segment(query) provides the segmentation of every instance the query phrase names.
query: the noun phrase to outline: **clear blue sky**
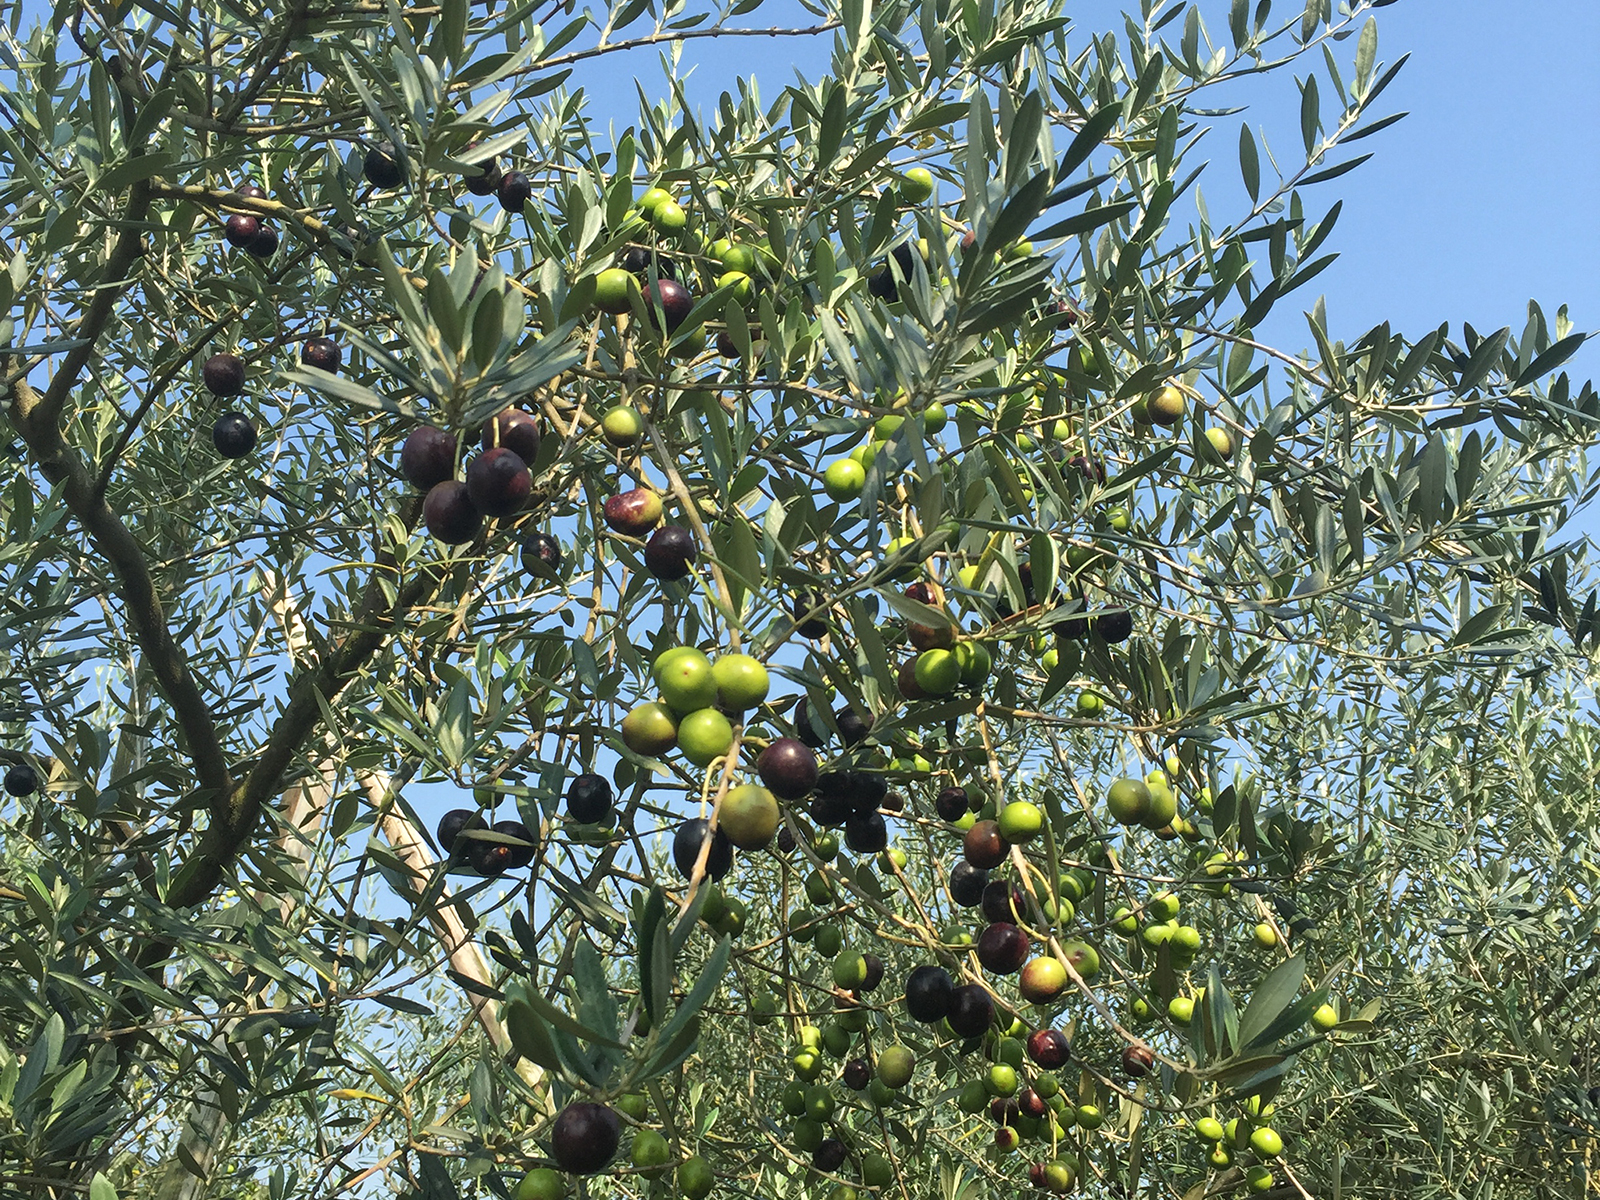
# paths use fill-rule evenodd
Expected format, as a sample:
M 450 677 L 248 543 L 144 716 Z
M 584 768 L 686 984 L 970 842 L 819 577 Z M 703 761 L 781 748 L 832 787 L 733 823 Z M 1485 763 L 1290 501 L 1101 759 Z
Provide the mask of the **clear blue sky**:
M 1594 1 L 1402 0 L 1378 11 L 1381 62 L 1390 63 L 1409 50 L 1412 59 L 1378 102 L 1382 112 L 1409 111 L 1407 119 L 1351 149 L 1377 152 L 1363 167 L 1307 194 L 1315 214 L 1340 198 L 1345 206 L 1331 245 L 1342 258 L 1304 291 L 1291 296 L 1264 335 L 1295 349 L 1309 341 L 1301 314 L 1324 291 L 1334 335 L 1352 340 L 1384 318 L 1413 338 L 1447 320 L 1457 338 L 1463 319 L 1483 331 L 1510 325 L 1520 335 L 1529 299 L 1538 299 L 1550 317 L 1566 302 L 1579 329 L 1600 329 L 1600 5 Z M 688 94 L 707 109 L 737 74 L 754 74 L 768 100 L 793 80 L 796 66 L 813 80 L 826 69 L 829 38 L 814 38 L 808 46 L 791 39 L 691 42 L 684 61 L 698 63 Z M 1249 81 L 1229 98 L 1252 106 L 1243 117 L 1224 118 L 1205 153 L 1214 163 L 1202 182 L 1215 217 L 1238 190 L 1236 122 L 1248 120 L 1286 150 L 1298 150 L 1298 98 L 1288 74 L 1278 79 Z M 624 70 L 639 71 L 646 94 L 658 94 L 656 56 L 649 51 L 605 60 L 604 74 L 581 76 L 597 112 L 618 119 L 618 130 L 635 119 L 633 88 L 615 86 Z M 1070 7 L 1079 35 L 1120 28 L 1123 5 L 1105 0 L 1076 0 Z M 1599 338 L 1568 365 L 1575 374 L 1600 375 Z M 1227 0 L 1205 0 L 1200 7 L 1209 25 L 1225 40 Z M 794 8 L 782 2 L 765 5 L 739 24 L 770 25 Z M 1341 65 L 1353 58 L 1353 41 L 1338 48 Z

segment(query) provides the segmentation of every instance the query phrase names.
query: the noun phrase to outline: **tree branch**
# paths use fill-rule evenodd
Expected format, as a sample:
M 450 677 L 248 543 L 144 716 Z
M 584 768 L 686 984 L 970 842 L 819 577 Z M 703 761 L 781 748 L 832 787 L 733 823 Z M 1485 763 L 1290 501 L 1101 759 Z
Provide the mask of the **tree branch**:
M 170 634 L 164 609 L 142 547 L 118 515 L 95 495 L 94 482 L 79 454 L 63 440 L 57 420 L 60 399 L 53 401 L 50 393 L 71 376 L 64 365 L 50 391 L 42 396 L 24 380 L 13 381 L 6 398 L 8 411 L 46 479 L 61 488 L 65 502 L 98 551 L 112 567 L 134 636 L 182 731 L 200 788 L 207 794 L 214 812 L 226 802 L 234 788 L 212 712 L 189 668 L 185 654 Z
M 60 440 L 59 421 L 68 395 L 77 383 L 79 375 L 95 353 L 97 341 L 109 320 L 134 264 L 145 252 L 139 228 L 148 212 L 151 191 L 142 180 L 131 187 L 124 223 L 87 309 L 76 327 L 68 336 L 77 340 L 78 344 L 66 354 L 58 371 L 37 404 L 20 406 L 21 419 L 31 426 L 36 424 L 39 437 Z M 24 438 L 33 444 L 29 429 L 18 427 Z
M 217 806 L 198 847 L 175 875 L 167 900 L 177 908 L 197 903 L 215 889 L 252 832 L 265 801 L 280 791 L 282 778 L 321 716 L 323 710 L 387 642 L 402 617 L 436 581 L 430 573 L 420 570 L 404 583 L 391 605 L 379 577 L 398 573 L 394 555 L 380 552 L 352 623 L 354 629 L 318 666 L 309 669 L 290 685 L 289 699 L 244 781 Z M 411 495 L 400 516 L 408 531 L 421 515 L 422 497 Z

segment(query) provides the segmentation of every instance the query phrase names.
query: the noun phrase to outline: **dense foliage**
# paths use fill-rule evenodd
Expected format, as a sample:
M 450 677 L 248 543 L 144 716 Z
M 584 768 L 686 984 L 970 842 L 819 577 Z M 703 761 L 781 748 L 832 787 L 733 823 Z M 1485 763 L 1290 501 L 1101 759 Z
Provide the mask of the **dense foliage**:
M 0 893 L 0 1193 L 31 1196 L 630 1195 L 1000 1196 L 1029 1186 L 1090 1196 L 1582 1196 L 1590 1186 L 1600 1070 L 1594 1022 L 1600 825 L 1586 653 L 1600 634 L 1586 551 L 1569 526 L 1591 493 L 1600 395 L 1558 372 L 1586 336 L 1532 305 L 1525 330 L 1338 331 L 1306 286 L 1333 261 L 1345 146 L 1387 126 L 1374 0 L 1190 4 L 1148 0 L 1117 29 L 1090 32 L 1057 0 L 805 1 L 789 24 L 761 24 L 760 5 L 344 5 L 0 5 L 0 368 L 13 451 L 2 467 L 4 845 Z M 830 38 L 827 75 L 765 96 L 734 72 L 713 112 L 691 110 L 680 83 L 692 49 L 714 70 L 752 37 Z M 630 49 L 661 46 L 672 87 L 613 131 L 579 86 Z M 1268 74 L 1295 75 L 1300 143 L 1273 145 L 1231 106 Z M 1290 305 L 1307 307 L 1308 353 L 1262 341 Z

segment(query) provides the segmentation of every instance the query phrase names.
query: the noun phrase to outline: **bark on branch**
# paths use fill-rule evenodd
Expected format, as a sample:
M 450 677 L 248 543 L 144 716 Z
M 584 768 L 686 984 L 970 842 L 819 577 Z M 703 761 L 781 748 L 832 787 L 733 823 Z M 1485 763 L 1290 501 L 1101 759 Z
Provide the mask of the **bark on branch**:
M 146 663 L 172 707 L 199 785 L 215 810 L 235 789 L 212 713 L 180 647 L 171 635 L 164 607 L 142 546 L 118 515 L 96 493 L 94 480 L 80 455 L 63 440 L 59 424 L 60 402 L 51 395 L 67 376 L 66 366 L 43 396 L 24 380 L 13 381 L 7 398 L 11 417 L 47 481 L 62 488 L 63 500 L 115 574 L 129 625 Z
M 393 555 L 380 552 L 352 623 L 353 631 L 331 649 L 321 663 L 302 672 L 290 686 L 289 699 L 245 778 L 221 806 L 217 806 L 199 845 L 175 877 L 167 901 L 178 908 L 199 902 L 215 889 L 253 831 L 264 803 L 281 791 L 283 778 L 322 716 L 324 704 L 330 704 L 386 644 L 405 614 L 437 581 L 427 572 L 419 571 L 403 582 L 393 603 L 388 602 L 381 577 L 398 573 Z M 421 497 L 412 495 L 400 515 L 407 530 L 413 526 L 421 513 Z

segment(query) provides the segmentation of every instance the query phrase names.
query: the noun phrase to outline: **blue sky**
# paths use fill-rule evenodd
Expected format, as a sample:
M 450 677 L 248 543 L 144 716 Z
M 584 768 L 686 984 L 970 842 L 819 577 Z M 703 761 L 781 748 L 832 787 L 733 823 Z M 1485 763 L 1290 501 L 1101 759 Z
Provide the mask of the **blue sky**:
M 1509 325 L 1520 335 L 1530 299 L 1538 299 L 1550 318 L 1566 302 L 1578 329 L 1600 329 L 1600 227 L 1596 200 L 1600 173 L 1600 3 L 1401 0 L 1378 11 L 1381 62 L 1390 63 L 1410 51 L 1410 62 L 1377 103 L 1380 114 L 1408 110 L 1409 117 L 1351 150 L 1375 155 L 1355 171 L 1308 193 L 1308 210 L 1318 214 L 1338 198 L 1345 206 L 1331 245 L 1342 257 L 1313 286 L 1325 293 L 1334 334 L 1351 341 L 1385 318 L 1412 338 L 1448 320 L 1457 338 L 1463 319 L 1482 331 Z M 708 109 L 736 75 L 755 75 L 766 98 L 774 98 L 799 70 L 813 80 L 826 70 L 829 38 L 690 42 L 684 61 L 698 63 L 688 94 Z M 1228 99 L 1251 106 L 1243 117 L 1223 118 L 1205 153 L 1214 163 L 1202 182 L 1215 216 L 1230 210 L 1227 199 L 1238 194 L 1237 121 L 1245 119 L 1286 150 L 1298 150 L 1298 95 L 1291 77 L 1243 83 Z M 638 71 L 647 95 L 660 80 L 655 51 L 605 58 L 602 72 L 579 74 L 597 114 L 616 117 L 618 131 L 635 118 L 635 91 L 615 85 L 624 71 Z M 1265 334 L 1296 350 L 1309 340 L 1300 312 L 1312 306 L 1317 290 L 1310 288 L 1286 300 Z M 1121 28 L 1122 2 L 1074 0 L 1078 35 Z M 1568 365 L 1573 374 L 1600 375 L 1599 338 Z M 779 24 L 791 5 L 769 2 L 738 24 Z M 1208 0 L 1201 13 L 1225 41 L 1225 0 Z M 1336 51 L 1342 65 L 1353 58 L 1353 41 Z

